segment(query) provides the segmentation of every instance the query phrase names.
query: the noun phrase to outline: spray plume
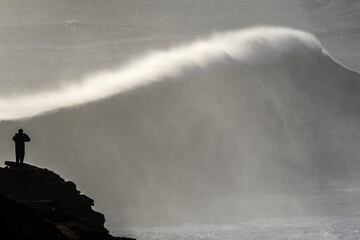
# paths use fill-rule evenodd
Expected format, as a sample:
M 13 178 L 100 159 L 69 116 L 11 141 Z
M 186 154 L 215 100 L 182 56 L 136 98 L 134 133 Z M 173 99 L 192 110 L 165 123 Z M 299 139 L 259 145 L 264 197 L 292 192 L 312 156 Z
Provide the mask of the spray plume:
M 155 82 L 173 78 L 182 74 L 188 68 L 205 68 L 210 64 L 221 60 L 225 57 L 230 57 L 239 61 L 253 64 L 263 60 L 265 55 L 267 60 L 275 59 L 285 53 L 307 49 L 315 50 L 320 53 L 325 53 L 319 41 L 311 34 L 298 30 L 276 27 L 258 27 L 242 30 L 215 34 L 206 39 L 199 40 L 163 51 L 157 51 L 135 60 L 116 70 L 98 73 L 84 78 L 76 83 L 69 84 L 60 88 L 42 92 L 16 96 L 12 95 L 5 97 L 0 97 L 0 120 L 12 120 L 33 117 L 48 112 L 96 101 Z M 259 44 L 262 48 L 259 53 Z

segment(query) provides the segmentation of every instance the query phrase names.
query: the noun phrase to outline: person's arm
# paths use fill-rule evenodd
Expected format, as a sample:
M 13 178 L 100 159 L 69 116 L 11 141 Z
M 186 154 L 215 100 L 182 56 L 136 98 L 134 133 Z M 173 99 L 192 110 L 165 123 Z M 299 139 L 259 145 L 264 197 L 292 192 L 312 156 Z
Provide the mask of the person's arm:
M 27 142 L 31 141 L 30 137 L 26 134 L 24 134 L 25 140 L 24 138 L 25 142 Z
M 14 141 L 16 141 L 16 135 L 14 135 L 12 139 Z

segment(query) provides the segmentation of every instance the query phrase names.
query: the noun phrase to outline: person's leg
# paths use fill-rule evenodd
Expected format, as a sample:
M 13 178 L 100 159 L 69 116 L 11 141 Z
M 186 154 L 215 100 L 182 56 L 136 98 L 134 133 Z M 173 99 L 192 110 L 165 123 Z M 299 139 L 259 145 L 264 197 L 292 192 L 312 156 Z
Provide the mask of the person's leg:
M 20 158 L 18 154 L 16 154 L 16 164 L 19 164 L 20 162 Z
M 24 160 L 24 155 L 23 153 L 20 157 L 20 164 L 23 164 Z

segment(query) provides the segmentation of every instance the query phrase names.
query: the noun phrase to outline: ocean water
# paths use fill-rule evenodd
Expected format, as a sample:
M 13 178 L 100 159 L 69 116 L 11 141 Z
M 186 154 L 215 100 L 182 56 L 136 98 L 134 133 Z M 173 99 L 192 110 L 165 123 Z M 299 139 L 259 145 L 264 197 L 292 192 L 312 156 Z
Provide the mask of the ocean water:
M 264 239 L 269 240 L 355 240 L 360 239 L 360 216 L 354 216 L 350 217 L 316 217 L 294 218 L 287 218 L 267 219 L 247 221 L 230 224 L 204 225 L 189 225 L 179 226 L 157 227 L 131 228 L 125 229 L 114 233 L 135 238 L 139 240 L 260 240 Z
M 213 216 L 204 224 L 204 216 L 201 220 L 189 215 L 183 223 L 171 224 L 121 226 L 121 224 L 112 227 L 114 235 L 133 237 L 140 240 L 262 240 L 342 240 L 353 240 L 360 239 L 360 212 L 359 193 L 348 188 L 345 192 L 334 192 L 323 194 L 318 194 L 303 196 L 269 196 L 241 198 L 237 200 L 239 206 L 244 206 L 243 210 L 233 208 L 231 213 L 231 210 L 225 208 L 237 205 L 236 204 L 224 201 L 207 208 L 209 212 L 214 211 Z M 250 213 L 254 217 L 249 217 Z M 278 216 L 281 212 L 282 216 Z M 156 217 L 153 222 L 156 222 Z

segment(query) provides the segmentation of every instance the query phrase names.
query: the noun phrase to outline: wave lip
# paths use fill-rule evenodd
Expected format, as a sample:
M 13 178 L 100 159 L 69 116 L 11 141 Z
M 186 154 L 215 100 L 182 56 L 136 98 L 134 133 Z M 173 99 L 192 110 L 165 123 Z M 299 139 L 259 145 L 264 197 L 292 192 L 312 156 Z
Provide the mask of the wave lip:
M 215 34 L 205 39 L 197 40 L 187 44 L 162 51 L 153 52 L 138 59 L 114 71 L 106 71 L 84 78 L 78 83 L 69 84 L 60 88 L 48 91 L 17 96 L 0 97 L 0 120 L 12 120 L 33 117 L 51 111 L 99 100 L 136 88 L 184 74 L 188 67 L 197 68 L 205 68 L 210 64 L 229 57 L 243 63 L 254 65 L 277 61 L 285 55 L 301 55 L 305 52 L 316 54 L 328 55 L 318 39 L 310 34 L 299 30 L 277 27 L 257 27 L 241 30 Z

